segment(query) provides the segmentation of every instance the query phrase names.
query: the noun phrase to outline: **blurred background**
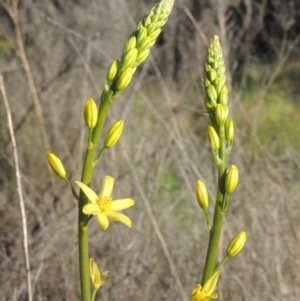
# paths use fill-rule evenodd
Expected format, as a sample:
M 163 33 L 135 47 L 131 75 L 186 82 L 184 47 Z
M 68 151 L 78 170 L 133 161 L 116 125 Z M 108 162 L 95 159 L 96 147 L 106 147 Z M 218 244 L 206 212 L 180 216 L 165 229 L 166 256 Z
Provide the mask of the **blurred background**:
M 116 178 L 114 198 L 132 197 L 137 205 L 126 211 L 133 221 L 133 228 L 129 229 L 119 224 L 112 224 L 104 234 L 96 220 L 92 220 L 90 234 L 90 256 L 96 259 L 101 270 L 110 270 L 110 279 L 98 292 L 98 300 L 189 300 L 193 286 L 201 281 L 208 240 L 205 218 L 196 201 L 194 188 L 198 178 L 206 184 L 213 204 L 216 188 L 216 172 L 206 134 L 208 119 L 204 111 L 202 79 L 207 45 L 214 35 L 219 35 L 225 56 L 231 115 L 235 123 L 235 137 L 230 163 L 237 165 L 240 175 L 239 185 L 231 200 L 231 205 L 227 214 L 219 253 L 221 259 L 231 238 L 242 229 L 248 233 L 248 240 L 243 251 L 227 263 L 222 271 L 218 289 L 220 301 L 299 300 L 300 290 L 299 221 L 300 121 L 300 0 L 263 0 L 184 0 L 176 2 L 172 13 L 148 60 L 138 70 L 131 84 L 112 106 L 104 132 L 117 120 L 125 118 L 125 128 L 120 142 L 105 154 L 95 171 L 92 188 L 97 191 L 104 176 L 108 174 Z M 113 0 L 109 1 L 59 0 L 21 0 L 16 11 L 13 0 L 0 0 L 0 72 L 3 76 L 12 112 L 20 163 L 27 216 L 34 300 L 80 300 L 77 244 L 76 203 L 64 182 L 56 179 L 47 166 L 46 151 L 51 150 L 61 158 L 72 181 L 79 180 L 87 139 L 82 110 L 86 99 L 91 97 L 98 101 L 103 87 L 106 70 L 112 60 L 120 58 L 124 44 L 146 12 L 156 3 L 152 0 Z M 0 113 L 0 300 L 26 300 L 26 277 L 22 247 L 22 231 L 11 144 L 7 127 L 7 117 L 1 95 Z M 29 65 L 22 54 L 21 37 Z

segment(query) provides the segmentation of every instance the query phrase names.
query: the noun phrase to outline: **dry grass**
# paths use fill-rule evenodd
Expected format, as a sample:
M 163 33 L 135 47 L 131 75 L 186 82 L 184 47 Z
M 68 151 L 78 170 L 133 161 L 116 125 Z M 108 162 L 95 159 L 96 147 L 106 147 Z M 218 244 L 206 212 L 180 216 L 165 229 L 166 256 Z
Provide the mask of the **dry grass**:
M 132 231 L 119 224 L 112 225 L 105 234 L 93 220 L 91 224 L 90 254 L 97 259 L 101 270 L 111 270 L 109 282 L 99 291 L 99 300 L 184 300 L 171 268 L 172 261 L 183 287 L 183 294 L 189 298 L 193 285 L 200 281 L 208 239 L 204 216 L 197 206 L 194 194 L 194 186 L 198 177 L 205 182 L 213 200 L 215 188 L 216 175 L 205 131 L 208 121 L 202 113 L 201 68 L 193 69 L 183 85 L 177 85 L 169 78 L 162 77 L 155 59 L 168 50 L 167 46 L 155 49 L 152 58 L 142 67 L 129 88 L 113 106 L 106 127 L 119 118 L 125 118 L 125 129 L 120 143 L 106 154 L 95 174 L 92 185 L 96 190 L 104 175 L 109 174 L 116 178 L 114 197 L 132 197 L 137 205 L 128 211 L 134 223 Z M 222 273 L 219 291 L 221 301 L 298 300 L 300 284 L 299 237 L 299 180 L 300 154 L 292 144 L 283 148 L 275 133 L 272 147 L 262 144 L 254 130 L 260 119 L 260 110 L 249 110 L 249 104 L 239 101 L 241 95 L 233 94 L 232 105 L 237 127 L 231 162 L 239 167 L 240 181 L 225 222 L 222 251 L 230 239 L 239 230 L 246 230 L 249 238 L 243 252 L 227 263 Z M 42 104 L 47 132 L 50 138 L 51 149 L 61 157 L 73 182 L 79 179 L 87 135 L 82 116 L 83 103 L 89 97 L 99 98 L 105 71 L 111 60 L 119 57 L 123 43 L 143 11 L 151 7 L 138 1 L 112 1 L 92 2 L 87 6 L 82 3 L 39 2 L 23 1 L 20 8 L 21 27 L 26 29 L 26 49 Z M 12 110 L 18 147 L 27 213 L 34 295 L 34 300 L 79 300 L 79 282 L 77 262 L 77 249 L 76 204 L 65 184 L 57 180 L 54 187 L 50 180 L 41 138 L 26 79 L 20 62 L 13 52 L 7 52 L 0 72 L 4 75 L 6 87 Z M 14 177 L 11 151 L 3 103 L 0 101 L 0 230 L 0 300 L 26 300 L 26 277 L 23 260 L 21 223 Z M 155 220 L 170 252 L 170 258 L 166 257 L 149 211 L 149 204 L 155 216 Z M 3 21 L 9 37 L 14 37 L 7 19 Z M 196 58 L 203 62 L 204 48 Z M 172 15 L 170 24 L 175 23 Z

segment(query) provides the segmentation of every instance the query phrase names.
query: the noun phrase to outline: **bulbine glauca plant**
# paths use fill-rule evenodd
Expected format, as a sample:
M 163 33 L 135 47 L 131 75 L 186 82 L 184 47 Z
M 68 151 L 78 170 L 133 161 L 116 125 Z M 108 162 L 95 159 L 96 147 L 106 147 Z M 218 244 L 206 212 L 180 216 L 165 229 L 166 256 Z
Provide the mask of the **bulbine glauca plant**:
M 52 169 L 59 178 L 65 180 L 78 204 L 78 236 L 81 297 L 81 301 L 93 301 L 99 288 L 106 282 L 110 272 L 106 271 L 101 273 L 95 260 L 89 253 L 88 227 L 91 220 L 95 215 L 101 228 L 105 231 L 109 226 L 109 221 L 120 222 L 129 227 L 133 226 L 131 219 L 120 211 L 128 208 L 134 205 L 134 201 L 130 197 L 117 200 L 112 199 L 114 183 L 114 178 L 109 175 L 105 176 L 100 185 L 100 190 L 97 194 L 90 186 L 94 169 L 100 161 L 105 152 L 115 145 L 121 137 L 125 121 L 119 120 L 112 124 L 108 132 L 103 135 L 102 131 L 108 111 L 121 93 L 129 84 L 138 66 L 146 60 L 150 53 L 151 48 L 155 43 L 172 10 L 174 0 L 160 0 L 143 19 L 128 40 L 124 48 L 121 58 L 112 62 L 107 71 L 103 91 L 98 105 L 91 97 L 87 100 L 83 109 L 83 115 L 87 129 L 88 135 L 85 157 L 83 163 L 81 181 L 75 181 L 77 186 L 73 186 L 73 181 L 70 180 L 63 164 L 58 156 L 52 152 L 48 152 L 47 159 Z M 247 237 L 245 232 L 240 232 L 232 239 L 227 248 L 225 256 L 220 262 L 216 262 L 223 219 L 229 206 L 230 198 L 238 183 L 238 169 L 234 165 L 228 168 L 228 158 L 233 144 L 234 132 L 233 122 L 228 118 L 229 110 L 227 105 L 228 97 L 226 85 L 225 69 L 222 51 L 218 38 L 214 37 L 209 46 L 207 55 L 204 84 L 205 88 L 205 106 L 210 118 L 210 125 L 207 130 L 208 138 L 218 172 L 218 188 L 212 225 L 209 215 L 209 202 L 207 190 L 203 182 L 198 180 L 196 186 L 196 196 L 200 207 L 204 212 L 210 234 L 206 260 L 201 283 L 196 285 L 192 291 L 191 301 L 204 301 L 217 298 L 217 293 L 214 293 L 220 274 L 220 267 L 230 258 L 238 254 L 243 247 Z M 79 195 L 76 188 L 80 188 Z
M 192 291 L 191 301 L 204 301 L 217 298 L 219 296 L 214 291 L 220 275 L 220 268 L 229 258 L 233 257 L 239 253 L 245 244 L 247 237 L 246 233 L 242 231 L 235 235 L 229 243 L 224 258 L 219 262 L 217 262 L 217 255 L 224 217 L 229 207 L 231 194 L 235 191 L 238 181 L 238 168 L 234 165 L 228 168 L 228 158 L 233 145 L 234 133 L 234 125 L 232 120 L 228 118 L 229 113 L 228 100 L 228 93 L 226 85 L 225 65 L 222 50 L 219 42 L 219 38 L 215 36 L 210 43 L 207 52 L 204 78 L 205 98 L 205 107 L 210 119 L 210 124 L 207 130 L 207 134 L 213 155 L 214 160 L 218 173 L 218 182 L 214 212 L 213 223 L 211 224 L 208 211 L 209 203 L 208 194 L 204 183 L 199 179 L 196 184 L 196 195 L 198 203 L 205 215 L 207 226 L 210 232 L 209 240 L 204 269 L 201 284 L 197 284 Z
M 124 120 L 116 121 L 111 127 L 104 137 L 102 144 L 100 141 L 107 114 L 111 106 L 116 100 L 123 90 L 130 84 L 132 77 L 139 65 L 143 63 L 148 57 L 151 49 L 167 21 L 173 6 L 175 0 L 160 0 L 143 19 L 138 25 L 137 29 L 132 33 L 125 46 L 120 60 L 116 60 L 111 63 L 107 71 L 105 82 L 99 105 L 91 98 L 86 101 L 83 112 L 85 123 L 88 130 L 88 138 L 85 156 L 82 171 L 81 181 L 76 181 L 77 186 L 80 188 L 80 194 L 77 194 L 76 190 L 68 176 L 63 164 L 57 155 L 49 151 L 47 157 L 49 164 L 57 176 L 66 181 L 74 197 L 78 202 L 78 237 L 81 292 L 81 301 L 94 301 L 97 290 L 104 284 L 108 276 L 108 271 L 100 273 L 98 265 L 94 259 L 90 257 L 88 247 L 88 227 L 91 219 L 96 215 L 100 226 L 105 231 L 109 225 L 109 220 L 120 222 L 131 228 L 132 223 L 129 217 L 119 211 L 129 208 L 134 205 L 134 201 L 130 198 L 126 198 L 118 200 L 112 200 L 112 194 L 114 183 L 114 178 L 108 175 L 102 180 L 99 194 L 95 193 L 90 187 L 94 168 L 100 161 L 105 151 L 114 146 L 118 141 L 122 133 L 124 125 Z

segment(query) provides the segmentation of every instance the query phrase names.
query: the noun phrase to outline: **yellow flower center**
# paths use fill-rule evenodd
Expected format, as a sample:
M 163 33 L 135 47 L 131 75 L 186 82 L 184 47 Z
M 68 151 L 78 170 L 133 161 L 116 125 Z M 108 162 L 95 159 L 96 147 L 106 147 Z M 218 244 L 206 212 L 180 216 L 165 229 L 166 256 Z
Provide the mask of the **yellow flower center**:
M 112 201 L 112 198 L 110 197 L 99 197 L 96 201 L 97 204 L 102 212 L 109 211 Z

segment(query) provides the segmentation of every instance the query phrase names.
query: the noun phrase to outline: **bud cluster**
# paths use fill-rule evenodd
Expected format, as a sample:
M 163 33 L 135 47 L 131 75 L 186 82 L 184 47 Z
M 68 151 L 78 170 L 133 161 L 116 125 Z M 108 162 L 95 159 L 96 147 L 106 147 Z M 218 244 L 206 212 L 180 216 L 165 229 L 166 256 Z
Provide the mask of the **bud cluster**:
M 123 90 L 128 86 L 137 67 L 147 59 L 150 53 L 150 49 L 155 43 L 157 38 L 161 32 L 163 27 L 166 23 L 171 12 L 175 0 L 160 0 L 152 9 L 139 24 L 136 31 L 131 36 L 127 42 L 124 49 L 120 62 L 114 61 L 109 67 L 106 78 L 108 86 L 115 94 Z

